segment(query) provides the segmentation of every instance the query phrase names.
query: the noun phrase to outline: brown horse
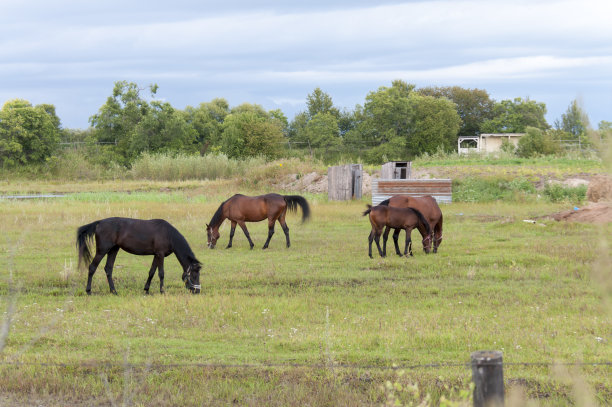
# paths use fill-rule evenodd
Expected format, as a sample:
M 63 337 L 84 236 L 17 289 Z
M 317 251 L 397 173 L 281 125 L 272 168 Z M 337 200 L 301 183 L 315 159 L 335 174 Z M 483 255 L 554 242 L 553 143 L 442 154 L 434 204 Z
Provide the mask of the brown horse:
M 220 236 L 219 227 L 226 218 L 232 221 L 229 242 L 227 248 L 231 247 L 237 223 L 241 227 L 252 249 L 254 245 L 244 222 L 257 222 L 268 219 L 268 237 L 262 249 L 267 249 L 274 232 L 274 223 L 278 220 L 286 236 L 286 246 L 290 247 L 289 229 L 285 221 L 286 210 L 296 211 L 298 204 L 302 210 L 302 223 L 310 217 L 310 210 L 307 200 L 301 196 L 285 196 L 277 194 L 269 194 L 252 197 L 236 194 L 221 204 L 206 227 L 207 233 L 208 247 L 213 249 Z
M 435 198 L 431 196 L 413 197 L 401 195 L 396 195 L 380 203 L 380 205 L 386 205 L 391 207 L 406 208 L 410 207 L 416 209 L 421 212 L 428 221 L 432 230 L 432 234 L 427 236 L 423 235 L 423 245 L 425 252 L 429 253 L 433 240 L 433 253 L 437 253 L 438 248 L 442 242 L 443 216 Z M 399 251 L 398 240 L 400 229 L 395 229 L 393 237 L 397 255 L 401 255 Z M 386 227 L 383 237 L 383 253 L 386 253 L 386 245 L 390 228 Z
M 380 256 L 385 258 L 385 255 L 381 249 L 379 241 L 380 237 L 385 226 L 393 228 L 397 230 L 402 229 L 406 230 L 406 241 L 404 255 L 405 257 L 408 253 L 413 256 L 412 250 L 411 233 L 414 228 L 418 228 L 422 235 L 428 236 L 432 233 L 429 224 L 420 211 L 412 208 L 398 208 L 387 206 L 377 206 L 373 207 L 368 204 L 368 208 L 363 214 L 364 216 L 369 214 L 369 217 L 372 229 L 368 239 L 369 243 L 369 257 L 372 258 L 372 241 L 375 240 Z

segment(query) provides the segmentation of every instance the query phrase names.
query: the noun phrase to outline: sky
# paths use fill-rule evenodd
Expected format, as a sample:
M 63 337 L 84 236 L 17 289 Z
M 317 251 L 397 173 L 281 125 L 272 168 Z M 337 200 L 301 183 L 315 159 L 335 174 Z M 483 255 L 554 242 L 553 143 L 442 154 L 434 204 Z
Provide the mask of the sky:
M 356 0 L 275 1 L 245 0 L 206 1 L 198 0 L 150 0 L 146 2 L 125 0 L 0 0 L 0 106 L 14 98 L 26 99 L 33 104 L 53 104 L 64 128 L 88 128 L 90 119 L 111 95 L 115 81 L 136 82 L 142 89 L 153 83 L 159 86 L 156 97 L 179 109 L 224 97 L 233 107 L 245 102 L 259 104 L 268 110 L 281 109 L 290 120 L 306 107 L 306 98 L 317 86 L 330 95 L 336 107 L 349 110 L 364 104 L 367 94 L 398 79 L 420 86 L 456 86 L 483 89 L 496 101 L 521 97 L 547 104 L 547 121 L 552 125 L 576 99 L 595 128 L 601 120 L 612 121 L 612 0 L 505 0 L 376 1 Z

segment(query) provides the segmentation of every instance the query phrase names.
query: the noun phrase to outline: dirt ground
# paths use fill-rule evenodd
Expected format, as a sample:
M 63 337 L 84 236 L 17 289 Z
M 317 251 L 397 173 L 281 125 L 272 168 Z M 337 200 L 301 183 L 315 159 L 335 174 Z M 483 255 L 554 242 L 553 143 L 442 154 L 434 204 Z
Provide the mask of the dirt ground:
M 612 178 L 604 175 L 592 177 L 588 185 L 587 196 L 589 203 L 582 207 L 556 213 L 549 216 L 558 221 L 586 222 L 591 223 L 605 223 L 612 222 Z
M 596 203 L 590 203 L 587 205 L 576 210 L 573 209 L 560 212 L 550 215 L 550 217 L 558 221 L 584 222 L 587 223 L 605 223 L 612 222 L 612 202 L 600 202 Z

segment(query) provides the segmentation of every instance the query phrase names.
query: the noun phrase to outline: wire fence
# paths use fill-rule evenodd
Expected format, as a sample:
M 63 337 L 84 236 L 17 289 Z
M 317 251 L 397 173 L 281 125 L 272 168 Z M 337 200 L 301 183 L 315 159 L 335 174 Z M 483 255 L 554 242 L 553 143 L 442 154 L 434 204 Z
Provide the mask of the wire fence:
M 337 369 L 358 370 L 406 370 L 448 368 L 460 367 L 471 368 L 471 362 L 437 362 L 421 364 L 400 364 L 386 365 L 331 363 L 196 363 L 138 363 L 111 361 L 89 361 L 68 363 L 64 362 L 36 362 L 0 361 L 1 366 L 28 366 L 74 368 L 74 367 L 87 368 L 120 368 L 165 370 L 183 368 L 222 369 L 272 369 L 303 368 L 319 370 Z M 517 367 L 548 367 L 563 366 L 586 367 L 612 367 L 612 362 L 606 361 L 586 362 L 493 362 L 480 362 L 479 365 L 487 365 L 494 366 L 499 365 Z

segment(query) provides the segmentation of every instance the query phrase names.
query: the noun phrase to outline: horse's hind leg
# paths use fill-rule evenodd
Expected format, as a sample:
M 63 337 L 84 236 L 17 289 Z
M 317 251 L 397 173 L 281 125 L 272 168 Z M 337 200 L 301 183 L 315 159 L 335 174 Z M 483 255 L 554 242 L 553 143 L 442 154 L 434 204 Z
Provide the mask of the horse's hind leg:
M 112 274 L 115 260 L 119 250 L 119 246 L 115 246 L 107 253 L 107 260 L 104 269 L 106 273 L 110 291 L 113 294 L 117 295 L 112 277 Z
M 279 218 L 279 222 L 282 228 L 286 238 L 286 247 L 289 248 L 291 244 L 290 243 L 289 229 L 286 223 L 285 218 L 285 213 L 283 213 Z
M 106 252 L 102 252 L 98 250 L 97 251 L 97 252 L 91 263 L 88 268 L 88 279 L 86 289 L 86 293 L 91 296 L 91 287 L 93 275 L 94 275 L 98 266 L 102 259 L 106 254 Z
M 268 235 L 267 239 L 262 249 L 267 249 L 270 241 L 274 233 L 274 225 L 276 221 L 275 219 L 268 219 L 268 229 L 269 227 Z
M 390 227 L 388 226 L 386 226 L 383 235 L 383 253 L 386 257 L 386 246 L 390 229 Z
M 144 290 L 146 294 L 149 294 L 149 290 L 151 282 L 155 274 L 155 272 L 158 267 L 158 257 L 159 256 L 155 255 L 153 260 L 152 263 L 146 283 L 145 282 Z
M 251 239 L 248 230 L 244 221 L 243 221 L 238 222 L 238 223 L 242 229 L 250 245 L 250 248 L 253 249 L 254 245 L 254 244 Z
M 229 242 L 226 248 L 231 248 L 236 226 L 236 222 L 235 221 L 231 221 L 231 228 L 229 238 Z
M 368 238 L 369 246 L 368 253 L 370 258 L 373 258 L 372 253 L 372 244 L 374 237 L 374 230 L 372 230 Z

